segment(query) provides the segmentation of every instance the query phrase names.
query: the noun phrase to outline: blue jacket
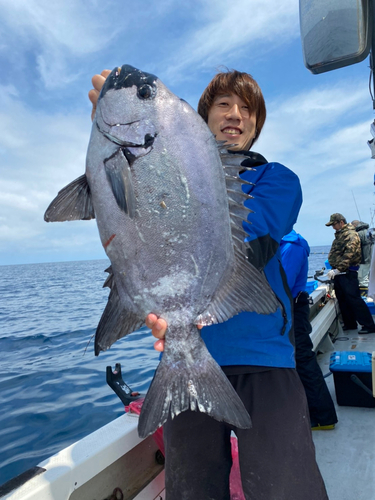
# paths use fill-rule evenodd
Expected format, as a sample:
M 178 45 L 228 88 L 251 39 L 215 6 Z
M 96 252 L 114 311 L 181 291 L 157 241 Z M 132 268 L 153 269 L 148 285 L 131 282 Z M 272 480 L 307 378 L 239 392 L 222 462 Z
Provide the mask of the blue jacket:
M 222 366 L 235 365 L 244 365 L 278 367 L 295 367 L 294 350 L 292 337 L 291 298 L 285 275 L 281 263 L 279 244 L 283 236 L 291 231 L 296 220 L 302 201 L 302 193 L 298 177 L 291 171 L 279 163 L 267 163 L 262 156 L 252 152 L 245 152 L 249 159 L 242 162 L 244 166 L 256 166 L 255 171 L 245 171 L 240 177 L 255 184 L 243 186 L 243 190 L 255 197 L 244 203 L 255 212 L 248 215 L 249 224 L 244 222 L 243 226 L 248 235 L 246 239 L 249 245 L 248 259 L 259 269 L 263 271 L 282 306 L 274 313 L 269 315 L 245 312 L 238 314 L 226 322 L 206 327 L 201 330 L 201 335 L 214 359 Z
M 287 278 L 288 284 L 290 288 L 293 298 L 297 297 L 298 293 L 306 289 L 306 284 L 308 276 L 308 257 L 310 253 L 310 248 L 306 240 L 299 234 L 292 230 L 290 233 L 283 237 L 280 246 L 282 262 Z

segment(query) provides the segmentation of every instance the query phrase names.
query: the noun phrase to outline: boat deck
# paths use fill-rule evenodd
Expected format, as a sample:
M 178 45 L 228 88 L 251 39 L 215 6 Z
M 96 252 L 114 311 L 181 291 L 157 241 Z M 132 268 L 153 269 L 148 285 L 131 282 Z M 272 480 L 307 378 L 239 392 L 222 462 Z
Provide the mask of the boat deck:
M 316 448 L 317 461 L 324 479 L 330 500 L 368 500 L 375 499 L 375 408 L 341 406 L 337 405 L 333 376 L 331 375 L 325 378 L 335 404 L 339 422 L 336 425 L 335 429 L 327 431 L 313 431 L 313 437 Z M 343 332 L 340 325 L 338 333 L 333 345 L 334 351 L 358 351 L 371 352 L 375 351 L 375 334 L 359 335 L 358 331 Z M 318 360 L 324 375 L 329 373 L 329 367 L 331 351 L 318 354 Z

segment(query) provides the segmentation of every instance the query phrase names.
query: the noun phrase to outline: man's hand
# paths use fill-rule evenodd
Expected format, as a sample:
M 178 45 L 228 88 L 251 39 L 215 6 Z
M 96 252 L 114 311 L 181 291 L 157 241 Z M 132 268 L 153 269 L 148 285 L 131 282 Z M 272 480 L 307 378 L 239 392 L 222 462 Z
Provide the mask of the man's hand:
M 98 74 L 94 75 L 92 79 L 92 83 L 94 88 L 89 91 L 88 95 L 93 107 L 92 109 L 91 118 L 93 120 L 95 115 L 98 98 L 102 87 L 103 86 L 106 79 L 111 72 L 111 70 L 103 70 L 100 75 Z
M 328 271 L 327 275 L 330 280 L 333 280 L 336 275 L 340 273 L 340 271 L 336 269 L 331 269 L 333 270 Z
M 160 352 L 164 351 L 165 335 L 168 326 L 166 321 L 162 318 L 158 318 L 155 314 L 152 313 L 147 316 L 145 323 L 147 327 L 151 329 L 152 335 L 158 339 L 154 344 L 154 349 Z M 202 325 L 197 325 L 197 329 L 202 329 Z
M 145 323 L 147 327 L 151 329 L 152 335 L 158 339 L 154 344 L 154 347 L 156 350 L 161 352 L 164 351 L 164 342 L 165 334 L 167 329 L 167 325 L 166 321 L 161 318 L 159 318 L 154 314 L 150 313 L 147 317 Z

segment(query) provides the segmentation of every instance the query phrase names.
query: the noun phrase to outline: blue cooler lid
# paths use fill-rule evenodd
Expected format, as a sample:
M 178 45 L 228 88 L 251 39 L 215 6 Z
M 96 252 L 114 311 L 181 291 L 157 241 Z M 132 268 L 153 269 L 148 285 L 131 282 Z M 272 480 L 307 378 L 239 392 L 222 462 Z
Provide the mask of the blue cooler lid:
M 367 352 L 349 351 L 336 351 L 331 354 L 330 361 L 330 372 L 346 371 L 367 372 L 371 373 L 372 369 L 372 354 Z
M 309 293 L 309 294 L 315 290 L 318 286 L 318 281 L 316 280 L 312 281 L 307 281 L 305 288 L 305 291 Z

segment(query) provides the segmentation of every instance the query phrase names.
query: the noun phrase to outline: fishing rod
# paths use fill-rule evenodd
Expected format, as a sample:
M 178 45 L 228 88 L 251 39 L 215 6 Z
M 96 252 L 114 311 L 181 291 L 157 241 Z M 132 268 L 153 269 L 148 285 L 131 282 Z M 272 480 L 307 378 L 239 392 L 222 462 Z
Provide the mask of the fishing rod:
M 362 220 L 360 215 L 358 207 L 356 201 L 353 190 L 351 190 L 354 202 L 357 210 L 358 216 L 360 221 Z

